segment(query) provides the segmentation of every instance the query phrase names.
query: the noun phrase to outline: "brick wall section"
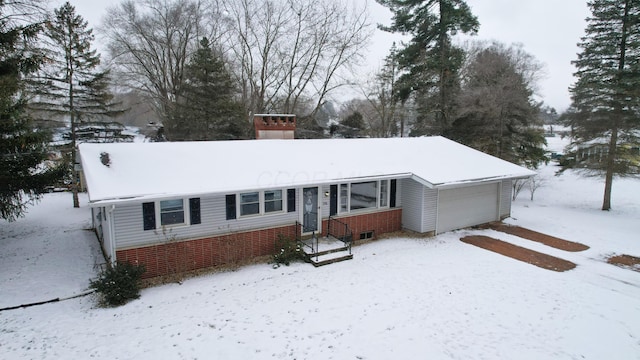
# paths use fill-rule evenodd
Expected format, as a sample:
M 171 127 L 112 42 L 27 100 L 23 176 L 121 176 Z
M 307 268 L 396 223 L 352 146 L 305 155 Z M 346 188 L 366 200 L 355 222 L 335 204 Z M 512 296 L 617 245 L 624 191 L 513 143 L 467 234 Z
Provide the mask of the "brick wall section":
M 116 257 L 118 261 L 128 261 L 135 264 L 145 264 L 146 272 L 143 277 L 148 278 L 235 263 L 261 256 L 273 254 L 276 240 L 280 234 L 291 238 L 295 238 L 296 225 L 236 233 L 193 240 L 179 241 L 116 251 Z M 361 232 L 374 231 L 375 235 L 401 230 L 401 209 L 394 209 L 387 211 L 338 218 L 349 226 L 353 232 L 354 240 L 358 240 Z M 328 221 L 323 219 L 323 235 L 327 232 Z
M 402 226 L 402 209 L 392 209 L 388 211 L 371 213 L 359 215 L 340 217 L 335 217 L 340 221 L 347 224 L 353 233 L 353 240 L 358 241 L 360 237 L 360 233 L 371 231 L 374 231 L 374 236 L 382 234 L 401 230 Z M 326 234 L 328 226 L 328 220 L 323 220 L 323 233 Z
M 148 278 L 229 264 L 262 256 L 273 254 L 276 240 L 280 234 L 295 239 L 295 225 L 244 232 L 193 240 L 179 241 L 123 250 L 116 250 L 116 257 L 118 261 L 128 261 L 135 264 L 144 264 L 147 270 L 142 278 Z

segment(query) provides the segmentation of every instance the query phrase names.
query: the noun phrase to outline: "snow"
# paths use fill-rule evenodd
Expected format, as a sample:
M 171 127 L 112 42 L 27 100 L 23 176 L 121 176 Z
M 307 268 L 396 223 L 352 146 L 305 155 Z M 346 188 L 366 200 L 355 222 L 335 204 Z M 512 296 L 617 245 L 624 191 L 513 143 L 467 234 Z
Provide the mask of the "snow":
M 491 179 L 529 176 L 534 174 L 527 169 L 488 155 L 442 137 L 424 137 L 420 138 L 292 140 L 256 140 L 203 142 L 83 144 L 79 147 L 90 200 L 94 202 L 122 199 L 170 197 L 279 188 L 350 181 L 366 181 L 366 179 L 392 175 L 396 178 L 414 176 L 421 182 L 429 186 L 435 186 Z M 104 166 L 100 160 L 102 152 L 109 155 L 110 166 Z
M 613 189 L 613 211 L 600 212 L 603 185 L 596 178 L 581 178 L 570 172 L 554 177 L 554 163 L 539 171 L 546 185 L 538 189 L 532 202 L 525 188 L 513 205 L 511 223 L 589 245 L 591 249 L 573 254 L 490 230 L 462 230 L 428 238 L 395 238 L 379 240 L 353 247 L 353 260 L 316 268 L 309 264 L 298 263 L 276 269 L 265 263 L 188 279 L 182 283 L 143 289 L 141 298 L 118 308 L 98 309 L 92 296 L 0 312 L 0 352 L 2 359 L 49 359 L 72 358 L 119 359 L 387 359 L 392 358 L 471 359 L 640 359 L 640 273 L 608 264 L 603 260 L 612 253 L 640 256 L 640 180 L 616 179 Z M 71 207 L 71 194 L 49 194 L 23 218 L 13 223 L 0 222 L 0 308 L 81 293 L 96 274 L 94 263 L 101 257 L 96 239 L 86 230 L 91 216 L 84 196 L 79 210 Z M 576 269 L 561 273 L 545 270 L 459 241 L 460 236 L 480 233 L 577 263 Z M 549 146 L 561 148 L 560 139 L 554 139 Z

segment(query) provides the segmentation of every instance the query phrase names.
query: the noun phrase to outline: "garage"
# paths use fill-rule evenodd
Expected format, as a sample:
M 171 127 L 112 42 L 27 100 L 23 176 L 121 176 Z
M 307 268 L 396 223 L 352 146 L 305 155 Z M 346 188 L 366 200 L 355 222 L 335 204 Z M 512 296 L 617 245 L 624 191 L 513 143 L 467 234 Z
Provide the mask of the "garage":
M 441 233 L 470 226 L 489 222 L 499 220 L 498 210 L 499 198 L 499 190 L 498 183 L 492 183 L 442 190 L 439 191 L 438 202 L 438 209 L 437 232 Z

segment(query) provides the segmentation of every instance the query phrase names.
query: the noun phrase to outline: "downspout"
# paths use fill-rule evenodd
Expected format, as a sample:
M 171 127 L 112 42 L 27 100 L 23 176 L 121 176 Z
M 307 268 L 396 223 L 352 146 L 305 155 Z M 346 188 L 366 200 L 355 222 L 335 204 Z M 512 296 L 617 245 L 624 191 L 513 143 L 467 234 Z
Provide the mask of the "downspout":
M 115 227 L 113 217 L 113 213 L 115 209 L 115 205 L 113 204 L 108 208 L 107 215 L 109 233 L 111 236 L 110 247 L 109 252 L 110 250 L 110 259 L 111 265 L 115 265 L 117 259 L 116 258 L 115 245 L 116 241 L 115 230 L 114 232 Z
M 433 235 L 438 235 L 439 233 L 438 225 L 439 223 L 439 212 L 440 192 L 440 188 L 437 188 L 436 208 L 435 210 L 436 212 L 435 231 L 435 234 Z
M 502 180 L 498 182 L 498 203 L 497 210 L 498 214 L 497 215 L 497 221 L 501 221 L 502 219 L 502 201 L 503 185 L 504 180 Z

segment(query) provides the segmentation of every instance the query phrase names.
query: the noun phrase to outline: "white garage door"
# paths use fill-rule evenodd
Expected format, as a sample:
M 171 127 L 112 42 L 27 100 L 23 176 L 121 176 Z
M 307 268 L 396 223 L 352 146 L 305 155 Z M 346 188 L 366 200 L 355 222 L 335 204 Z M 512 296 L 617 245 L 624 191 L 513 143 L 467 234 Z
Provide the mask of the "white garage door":
M 452 189 L 442 190 L 439 192 L 438 205 L 438 221 L 437 232 L 439 233 L 498 220 L 498 183 L 493 183 Z

